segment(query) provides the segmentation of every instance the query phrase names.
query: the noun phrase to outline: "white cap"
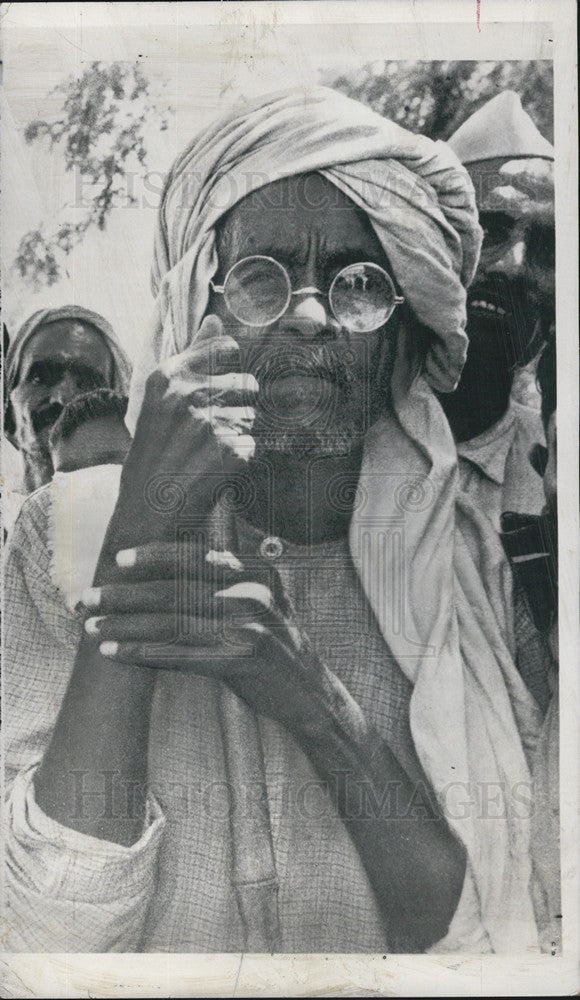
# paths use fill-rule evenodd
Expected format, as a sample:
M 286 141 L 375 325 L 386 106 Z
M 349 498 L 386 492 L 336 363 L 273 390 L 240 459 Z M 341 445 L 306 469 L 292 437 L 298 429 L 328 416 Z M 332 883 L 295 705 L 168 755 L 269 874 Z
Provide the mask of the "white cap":
M 534 157 L 554 160 L 554 148 L 541 134 L 528 114 L 524 111 L 519 96 L 513 91 L 507 90 L 494 97 L 472 115 L 454 134 L 447 142 L 463 164 L 498 158 L 511 159 Z

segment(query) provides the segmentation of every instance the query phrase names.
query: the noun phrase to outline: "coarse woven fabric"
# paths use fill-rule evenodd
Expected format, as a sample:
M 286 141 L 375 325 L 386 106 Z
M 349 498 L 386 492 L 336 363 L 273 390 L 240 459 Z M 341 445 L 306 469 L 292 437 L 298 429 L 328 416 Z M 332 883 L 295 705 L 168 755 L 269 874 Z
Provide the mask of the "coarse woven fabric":
M 71 674 L 82 626 L 82 615 L 71 610 L 54 580 L 51 525 L 53 492 L 47 485 L 26 500 L 13 533 L 6 564 L 6 599 L 11 610 L 7 627 L 5 672 L 8 900 L 5 946 L 14 951 L 238 951 L 243 947 L 242 930 L 231 883 L 231 849 L 223 754 L 220 741 L 217 685 L 209 679 L 164 671 L 158 673 L 151 721 L 149 758 L 150 818 L 141 840 L 129 849 L 84 836 L 47 818 L 35 802 L 31 780 L 35 763 L 44 755 Z M 326 791 L 300 747 L 282 726 L 260 717 L 277 873 L 280 881 L 280 913 L 283 951 L 386 951 L 389 944 L 374 897 L 355 848 Z M 347 540 L 309 548 L 286 545 L 275 565 L 314 647 L 345 684 L 415 782 L 426 782 L 409 732 L 409 708 L 412 686 L 388 652 L 350 560 Z M 242 558 L 255 557 L 263 536 L 240 524 L 239 541 Z M 108 468 L 96 469 L 115 496 L 117 485 Z M 474 950 L 490 950 L 486 940 L 470 943 Z M 78 492 L 88 485 L 86 478 L 78 477 Z
M 499 532 L 501 515 L 506 511 L 531 514 L 539 514 L 545 503 L 542 481 L 529 462 L 530 449 L 537 443 L 545 444 L 545 437 L 540 411 L 513 401 L 501 419 L 485 432 L 470 440 L 457 444 L 461 490 L 469 495 L 475 505 L 491 522 L 495 530 Z
M 15 951 L 227 951 L 242 948 L 241 926 L 230 883 L 231 853 L 223 756 L 220 744 L 216 685 L 205 678 L 159 673 L 152 716 L 149 767 L 151 794 L 144 834 L 131 849 L 99 841 L 65 828 L 44 815 L 35 802 L 32 781 L 35 764 L 44 754 L 71 674 L 82 625 L 82 615 L 71 609 L 55 579 L 51 532 L 53 490 L 46 485 L 26 500 L 9 546 L 6 568 L 6 599 L 10 610 L 6 630 L 5 665 L 5 745 L 7 804 L 6 847 L 8 873 L 5 948 Z M 266 777 L 278 874 L 284 951 L 383 951 L 390 947 L 356 851 L 326 792 L 298 745 L 283 728 L 265 719 L 259 720 L 267 764 Z M 285 544 L 274 564 L 319 655 L 338 674 L 419 788 L 425 779 L 411 736 L 409 711 L 413 688 L 385 646 L 343 541 L 309 549 Z M 433 951 L 490 952 L 491 944 L 479 921 L 469 919 L 479 901 L 470 877 L 449 934 Z M 240 552 L 244 560 L 257 553 L 262 535 L 240 523 Z M 528 672 L 540 673 L 544 666 L 526 640 L 521 649 Z M 118 480 L 109 467 L 96 470 L 115 498 Z M 392 555 L 397 551 L 398 530 L 387 541 Z M 73 494 L 89 484 L 82 476 Z
M 221 217 L 249 193 L 281 178 L 307 172 L 319 172 L 366 212 L 389 260 L 402 291 L 417 316 L 436 335 L 426 361 L 427 377 L 436 389 L 449 392 L 457 384 L 467 351 L 465 291 L 475 272 L 481 241 L 473 188 L 467 173 L 447 145 L 412 133 L 334 90 L 321 87 L 291 89 L 250 103 L 201 132 L 177 159 L 165 183 L 155 239 L 152 285 L 158 301 L 150 335 L 135 371 L 129 420 L 138 414 L 146 378 L 160 360 L 184 349 L 195 336 L 208 305 L 209 282 L 218 269 L 213 228 Z
M 386 642 L 413 687 L 410 709 L 411 729 L 418 758 L 443 805 L 449 824 L 467 847 L 468 875 L 474 879 L 479 904 L 470 912 L 474 927 L 480 921 L 495 952 L 512 952 L 539 947 L 531 893 L 530 810 L 509 809 L 491 822 L 483 798 L 490 787 L 502 788 L 511 799 L 518 789 L 530 788 L 529 764 L 541 723 L 541 714 L 515 666 L 511 580 L 503 551 L 489 520 L 459 488 L 457 455 L 449 426 L 438 401 L 423 378 L 416 378 L 409 391 L 395 399 L 396 414 L 387 413 L 368 431 L 358 487 L 364 502 L 354 510 L 350 528 L 351 553 Z M 400 532 L 400 563 L 393 567 L 384 541 L 395 528 Z M 466 811 L 460 806 L 467 787 L 472 791 L 474 807 Z

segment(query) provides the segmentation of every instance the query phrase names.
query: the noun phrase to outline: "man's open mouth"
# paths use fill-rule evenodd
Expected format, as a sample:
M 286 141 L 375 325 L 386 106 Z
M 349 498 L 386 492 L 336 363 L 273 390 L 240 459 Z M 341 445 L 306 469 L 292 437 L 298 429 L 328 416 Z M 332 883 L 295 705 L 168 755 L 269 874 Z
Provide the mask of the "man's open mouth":
M 499 275 L 493 279 L 489 278 L 485 281 L 479 281 L 468 290 L 467 309 L 470 318 L 482 321 L 514 325 L 522 323 L 526 320 L 524 298 L 525 290 L 521 281 L 517 279 L 510 281 Z
M 488 300 L 479 298 L 481 299 L 473 299 L 468 306 L 468 311 L 476 313 L 485 316 L 494 316 L 502 318 L 508 316 L 508 311 L 502 307 Z

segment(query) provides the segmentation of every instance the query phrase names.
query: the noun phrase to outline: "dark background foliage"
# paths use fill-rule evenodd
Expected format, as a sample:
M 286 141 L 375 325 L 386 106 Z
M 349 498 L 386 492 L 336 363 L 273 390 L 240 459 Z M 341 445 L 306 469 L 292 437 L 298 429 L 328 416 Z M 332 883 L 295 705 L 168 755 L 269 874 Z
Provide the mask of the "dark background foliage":
M 511 89 L 519 93 L 524 109 L 530 114 L 541 133 L 553 143 L 553 70 L 551 61 L 486 62 L 466 61 L 447 61 L 413 62 L 381 61 L 368 64 L 355 73 L 324 81 L 349 95 L 369 105 L 376 111 L 415 132 L 421 132 L 434 139 L 447 140 L 472 113 L 501 91 Z

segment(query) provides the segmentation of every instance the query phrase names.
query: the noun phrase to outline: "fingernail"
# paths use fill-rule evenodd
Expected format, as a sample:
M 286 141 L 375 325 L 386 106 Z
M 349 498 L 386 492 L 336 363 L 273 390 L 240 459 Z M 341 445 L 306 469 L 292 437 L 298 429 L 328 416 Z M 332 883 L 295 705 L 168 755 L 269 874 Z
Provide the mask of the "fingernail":
M 85 622 L 84 627 L 87 634 L 92 635 L 96 635 L 100 628 L 100 624 L 103 620 L 103 616 L 98 617 L 94 617 L 88 618 Z
M 101 588 L 97 587 L 95 588 L 88 588 L 84 591 L 83 591 L 81 599 L 86 608 L 99 608 L 101 601 Z
M 100 644 L 99 648 L 99 652 L 104 656 L 113 656 L 117 654 L 118 650 L 118 643 L 113 641 L 108 641 Z
M 134 566 L 136 562 L 136 549 L 127 549 L 125 550 L 120 550 L 116 555 L 115 559 L 118 566 L 124 568 L 129 568 Z
M 210 564 L 226 569 L 236 571 L 241 571 L 243 566 L 239 559 L 232 553 L 228 551 L 220 551 L 212 549 L 207 552 L 204 560 Z

